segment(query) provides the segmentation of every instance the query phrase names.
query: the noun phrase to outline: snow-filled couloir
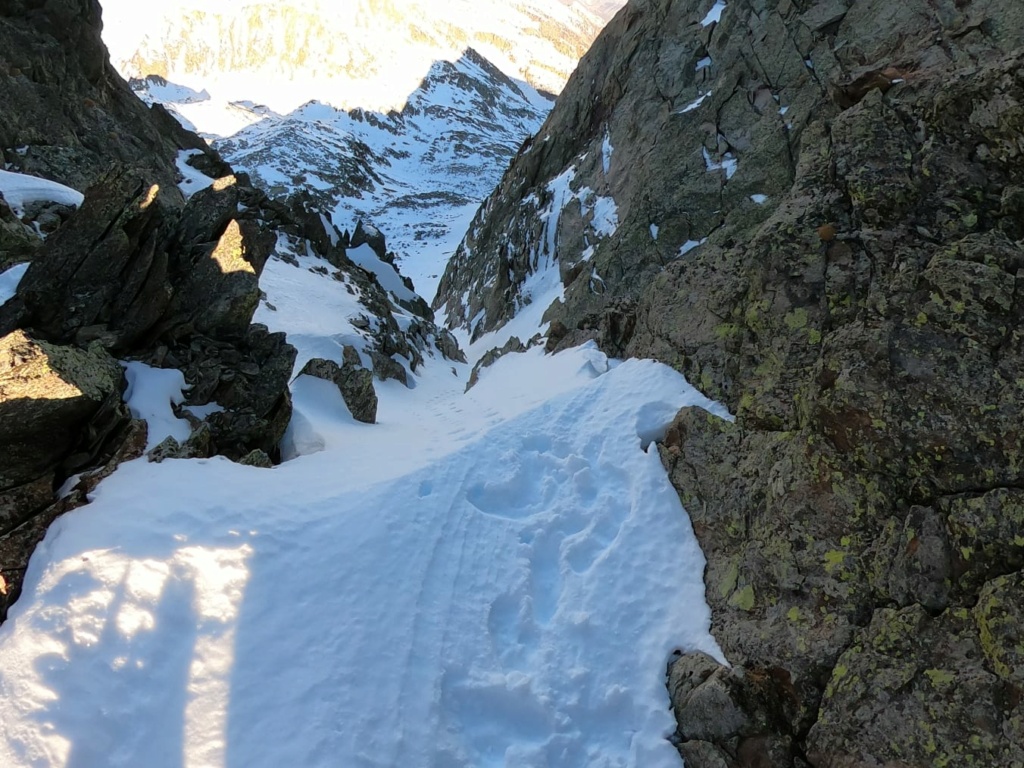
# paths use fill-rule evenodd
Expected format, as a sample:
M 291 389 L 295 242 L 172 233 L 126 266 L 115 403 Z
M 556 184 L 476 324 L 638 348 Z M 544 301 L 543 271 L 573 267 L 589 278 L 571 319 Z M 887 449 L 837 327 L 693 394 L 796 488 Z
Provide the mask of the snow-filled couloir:
M 284 451 L 292 459 L 272 470 L 240 466 L 222 458 L 127 463 L 94 491 L 91 504 L 56 521 L 32 560 L 22 596 L 0 631 L 0 715 L 5 725 L 0 751 L 2 765 L 371 766 L 679 766 L 665 684 L 665 666 L 678 647 L 717 653 L 703 596 L 703 558 L 654 444 L 681 405 L 699 405 L 727 417 L 670 369 L 655 362 L 610 360 L 591 344 L 550 357 L 537 348 L 497 360 L 466 393 L 470 364 L 504 338 L 492 333 L 469 348 L 468 364 L 428 354 L 406 385 L 378 381 L 377 424 L 356 423 L 333 384 L 304 375 L 292 382 L 295 410 Z M 367 351 L 361 327 L 366 308 L 311 255 L 294 254 L 268 262 L 261 283 L 267 297 L 255 319 L 287 333 L 299 350 L 297 370 L 312 356 L 340 359 L 346 343 Z M 135 366 L 128 403 L 151 423 L 151 444 L 174 427 L 182 380 Z M 525 312 L 500 334 L 544 332 L 537 313 Z M 557 280 L 535 303 L 557 299 Z M 399 327 L 413 316 L 392 303 Z

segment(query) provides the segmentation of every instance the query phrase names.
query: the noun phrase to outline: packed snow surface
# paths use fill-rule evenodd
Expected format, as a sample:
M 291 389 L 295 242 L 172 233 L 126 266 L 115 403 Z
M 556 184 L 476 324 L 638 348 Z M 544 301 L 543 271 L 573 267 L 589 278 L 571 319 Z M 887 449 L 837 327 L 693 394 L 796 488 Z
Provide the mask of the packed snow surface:
M 29 263 L 24 263 L 15 265 L 0 273 L 0 305 L 2 305 L 12 298 L 13 298 L 21 281 L 28 269 Z
M 284 447 L 291 460 L 270 471 L 218 459 L 128 462 L 96 489 L 89 505 L 58 519 L 31 560 L 21 598 L 0 630 L 0 766 L 301 766 L 478 768 L 488 766 L 680 768 L 664 674 L 675 649 L 702 650 L 720 658 L 703 593 L 704 558 L 654 445 L 681 406 L 696 405 L 728 418 L 669 368 L 651 361 L 614 362 L 591 344 L 549 357 L 539 348 L 501 358 L 464 394 L 470 367 L 429 353 L 407 388 L 395 381 L 377 382 L 378 424 L 356 423 L 333 385 L 304 375 L 293 381 L 295 412 Z M 256 318 L 288 333 L 302 362 L 314 355 L 340 360 L 345 343 L 366 349 L 356 317 L 365 312 L 345 282 L 317 273 L 318 259 L 296 253 L 269 261 L 260 282 L 267 295 Z M 152 425 L 154 441 L 182 428 L 171 407 L 183 395 L 180 375 L 130 363 L 128 403 Z M 466 348 L 470 364 L 513 332 L 525 339 L 542 329 L 542 311 L 561 294 L 556 262 L 532 275 L 534 300 L 507 326 Z M 411 317 L 395 307 L 399 324 Z
M 701 22 L 701 27 L 706 27 L 712 24 L 720 22 L 722 14 L 726 8 L 726 4 L 725 0 L 716 0 L 715 4 L 714 4 Z
M 703 402 L 678 374 L 655 363 L 634 361 L 614 366 L 592 347 L 545 359 L 538 353 L 501 361 L 466 398 L 454 396 L 463 382 L 438 365 L 413 393 L 385 386 L 379 425 L 357 425 L 329 387 L 300 394 L 315 403 L 331 436 L 327 450 L 266 472 L 221 460 L 130 463 L 99 488 L 91 505 L 56 522 L 32 562 L 24 596 L 1 631 L 0 714 L 5 725 L 0 760 L 5 765 L 600 766 L 679 766 L 678 756 L 665 737 L 673 730 L 663 673 L 674 648 L 716 649 L 708 634 L 709 615 L 703 599 L 702 555 L 654 448 L 648 447 L 681 405 Z
M 173 437 L 181 443 L 188 438 L 191 430 L 187 420 L 175 417 L 170 407 L 171 404 L 180 405 L 186 400 L 183 393 L 186 388 L 186 383 L 182 372 L 176 369 L 157 369 L 140 362 L 134 361 L 123 363 L 127 386 L 124 398 L 133 417 L 146 420 L 148 425 L 147 449 L 151 449 L 168 437 Z
M 45 201 L 76 207 L 82 204 L 84 197 L 80 192 L 56 182 L 28 175 L 8 171 L 0 170 L 0 194 L 18 217 L 24 215 L 25 207 L 31 203 Z

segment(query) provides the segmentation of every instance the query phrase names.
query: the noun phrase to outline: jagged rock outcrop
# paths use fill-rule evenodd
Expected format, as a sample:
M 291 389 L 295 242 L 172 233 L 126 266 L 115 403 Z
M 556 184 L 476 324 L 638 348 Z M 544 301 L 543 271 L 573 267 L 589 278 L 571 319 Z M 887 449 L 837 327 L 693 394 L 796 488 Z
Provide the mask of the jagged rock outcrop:
M 342 366 L 332 361 L 317 358 L 310 360 L 302 370 L 300 375 L 307 375 L 329 381 L 336 385 L 354 419 L 364 423 L 372 424 L 376 422 L 377 397 L 373 387 L 373 373 L 362 367 L 359 355 L 353 346 L 345 346 Z
M 0 470 L 0 534 L 6 533 L 21 524 L 32 511 L 51 503 L 53 482 L 58 472 L 67 475 L 87 465 L 102 448 L 106 436 L 127 421 L 127 413 L 121 403 L 123 377 L 120 365 L 97 344 L 87 350 L 50 344 L 33 338 L 19 329 L 0 338 L 0 442 L 5 454 Z M 92 434 L 86 435 L 82 427 L 92 424 Z
M 257 278 L 276 240 L 273 228 L 288 222 L 287 209 L 247 186 L 246 180 L 227 176 L 187 203 L 175 162 L 181 149 L 191 150 L 193 163 L 215 173 L 231 172 L 199 137 L 186 131 L 163 110 L 142 105 L 110 66 L 100 36 L 99 6 L 94 2 L 51 1 L 43 6 L 12 1 L 0 3 L 0 40 L 6 55 L 0 67 L 0 149 L 8 167 L 87 191 L 80 210 L 33 203 L 17 216 L 4 203 L 1 265 L 31 259 L 15 298 L 0 307 L 0 344 L 4 355 L 0 407 L 4 414 L 2 429 L 0 567 L 5 593 L 2 609 L 17 596 L 28 557 L 50 523 L 63 512 L 85 503 L 87 493 L 122 461 L 142 455 L 146 444 L 146 424 L 132 420 L 122 400 L 125 373 L 115 358 L 133 358 L 186 371 L 194 404 L 217 398 L 224 409 L 199 428 L 189 447 L 197 455 L 220 453 L 239 459 L 257 452 L 274 455 L 291 413 L 287 385 L 296 354 L 282 336 L 250 324 L 259 299 Z M 76 473 L 79 477 L 58 501 L 55 490 Z
M 42 245 L 0 320 L 0 331 L 26 326 L 54 343 L 85 345 L 97 341 L 116 354 L 144 359 L 158 366 L 182 368 L 191 387 L 190 404 L 220 403 L 226 410 L 210 417 L 214 433 L 211 451 L 238 458 L 257 448 L 273 454 L 290 416 L 287 385 L 296 353 L 279 334 L 268 334 L 265 328 L 250 325 L 259 299 L 258 278 L 277 238 L 266 221 L 281 212 L 262 195 L 234 177 L 223 178 L 182 205 L 133 171 L 115 171 L 88 191 L 82 209 Z
M 691 408 L 680 413 L 660 449 L 708 559 L 705 579 L 715 635 L 734 669 L 729 674 L 710 665 L 693 680 L 687 656 L 672 669 L 680 745 L 689 766 L 868 766 L 1024 763 L 1022 691 L 1013 632 L 1024 542 L 1018 535 L 1024 474 L 1019 416 L 1024 406 L 1021 191 L 1024 169 L 1019 130 L 1024 120 L 1024 8 L 1007 0 L 822 0 L 646 0 L 627 5 L 584 60 L 536 141 L 525 147 L 480 213 L 446 275 L 435 304 L 476 335 L 501 325 L 525 300 L 525 277 L 556 259 L 566 296 L 549 310 L 556 347 L 594 337 L 609 353 L 662 359 L 737 414 L 733 425 Z M 704 729 L 709 706 L 740 715 Z

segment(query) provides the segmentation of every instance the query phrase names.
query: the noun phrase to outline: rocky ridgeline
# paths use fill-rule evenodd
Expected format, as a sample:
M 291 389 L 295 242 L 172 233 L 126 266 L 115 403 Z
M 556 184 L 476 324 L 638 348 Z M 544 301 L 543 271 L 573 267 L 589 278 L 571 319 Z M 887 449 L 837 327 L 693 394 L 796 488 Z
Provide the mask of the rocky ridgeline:
M 345 112 L 314 101 L 287 115 L 272 114 L 229 137 L 213 140 L 217 150 L 237 168 L 247 171 L 257 185 L 278 196 L 303 190 L 314 196 L 324 210 L 334 210 L 342 201 L 358 215 L 382 219 L 390 209 L 424 210 L 422 227 L 426 233 L 438 228 L 430 209 L 465 205 L 479 201 L 492 190 L 495 173 L 507 166 L 524 137 L 534 133 L 546 113 L 530 101 L 515 82 L 470 47 L 454 62 L 436 61 L 400 110 L 382 113 L 359 109 Z M 143 98 L 152 98 L 151 82 L 163 79 L 152 75 L 134 86 Z M 411 188 L 405 177 L 411 159 L 420 177 Z
M 602 20 L 581 6 L 552 0 L 479 0 L 473 13 L 465 13 L 464 6 L 418 0 L 366 0 L 342 13 L 330 2 L 276 2 L 260 1 L 209 8 L 192 7 L 154 8 L 149 25 L 131 40 L 116 41 L 124 48 L 115 51 L 121 71 L 141 78 L 149 74 L 208 82 L 220 74 L 250 73 L 292 81 L 297 89 L 335 78 L 357 83 L 379 79 L 382 74 L 405 75 L 392 66 L 397 58 L 411 72 L 423 72 L 440 51 L 447 56 L 474 47 L 493 61 L 507 61 L 506 71 L 513 71 L 539 89 L 557 94 L 600 29 Z M 381 82 L 386 90 L 392 83 Z
M 546 258 L 558 258 L 566 299 L 549 309 L 551 349 L 593 338 L 612 354 L 663 359 L 737 414 L 733 425 L 691 408 L 680 412 L 660 450 L 707 556 L 706 586 L 715 635 L 733 668 L 684 653 L 668 675 L 681 749 L 689 767 L 1024 765 L 1024 652 L 1019 642 L 1024 601 L 1024 462 L 1020 417 L 1024 404 L 1024 209 L 1024 6 L 1012 0 L 637 0 L 618 15 L 581 64 L 538 138 L 520 154 L 482 211 L 447 273 L 437 300 L 457 325 L 480 317 L 475 334 L 502 325 L 522 302 L 524 280 Z M 597 237 L 584 188 L 615 201 L 618 226 L 610 236 Z
M 66 1 L 32 11 L 19 2 L 0 3 L 0 43 L 19 67 L 0 73 L 0 101 L 24 107 L 0 112 L 0 146 L 9 169 L 43 176 L 86 191 L 79 210 L 43 205 L 17 215 L 0 197 L 0 266 L 31 259 L 15 297 L 0 307 L 0 616 L 17 596 L 29 556 L 53 519 L 86 501 L 86 495 L 122 462 L 143 455 L 147 445 L 146 423 L 132 418 L 123 400 L 126 383 L 122 359 L 182 370 L 188 388 L 185 407 L 216 403 L 221 408 L 200 420 L 180 407 L 177 414 L 192 423 L 192 435 L 180 445 L 171 438 L 149 453 L 151 460 L 222 455 L 253 466 L 272 467 L 291 414 L 289 388 L 297 353 L 283 336 L 251 321 L 261 299 L 259 276 L 268 260 L 312 253 L 324 260 L 318 271 L 344 280 L 366 309 L 366 347 L 377 377 L 405 378 L 406 370 L 393 356 L 404 356 L 414 371 L 427 349 L 458 359 L 462 354 L 452 336 L 434 326 L 430 309 L 423 301 L 404 301 L 401 310 L 419 317 L 398 325 L 398 300 L 382 288 L 374 275 L 348 260 L 345 247 L 368 243 L 382 259 L 390 259 L 382 233 L 358 227 L 352 236 L 339 232 L 304 195 L 276 201 L 254 187 L 158 107 L 146 108 L 107 63 L 94 4 Z M 356 416 L 372 423 L 376 407 L 371 375 L 347 349 L 342 365 L 314 360 L 303 372 L 334 380 Z M 217 180 L 187 199 L 181 191 L 175 160 L 182 150 L 192 150 L 190 164 Z

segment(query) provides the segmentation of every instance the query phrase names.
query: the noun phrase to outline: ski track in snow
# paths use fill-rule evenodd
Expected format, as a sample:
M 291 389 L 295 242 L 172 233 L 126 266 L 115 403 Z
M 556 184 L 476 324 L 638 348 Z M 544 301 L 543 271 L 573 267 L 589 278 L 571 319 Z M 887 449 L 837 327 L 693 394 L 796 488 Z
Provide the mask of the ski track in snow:
M 31 564 L 25 595 L 0 633 L 5 668 L 0 672 L 1 763 L 7 765 L 189 765 L 655 766 L 680 764 L 666 737 L 674 728 L 664 685 L 665 664 L 677 646 L 716 652 L 703 599 L 703 557 L 655 450 L 642 450 L 683 403 L 706 403 L 674 371 L 651 362 L 633 361 L 612 367 L 595 348 L 581 348 L 547 359 L 538 353 L 505 358 L 464 398 L 461 380 L 437 363 L 413 391 L 383 386 L 379 425 L 356 425 L 337 396 L 329 448 L 265 472 L 220 460 L 131 462 L 100 487 L 92 504 L 57 521 Z M 537 378 L 512 380 L 517 368 L 551 377 L 562 394 L 536 387 Z
M 23 596 L 0 631 L 0 721 L 0 764 L 7 766 L 467 766 L 679 766 L 665 684 L 665 667 L 674 648 L 699 649 L 721 656 L 709 632 L 710 615 L 703 596 L 703 555 L 651 441 L 659 437 L 680 406 L 694 403 L 727 417 L 669 368 L 650 361 L 616 362 L 589 345 L 550 357 L 536 349 L 500 359 L 468 394 L 462 393 L 470 366 L 428 356 L 411 390 L 394 381 L 376 384 L 380 401 L 377 425 L 356 424 L 335 389 L 307 376 L 294 381 L 296 416 L 317 439 L 299 443 L 312 451 L 271 471 L 243 467 L 222 459 L 128 463 L 98 488 L 91 504 L 56 521 L 31 562 Z M 340 344 L 352 298 L 341 283 L 323 278 L 325 296 L 334 290 L 335 303 L 307 309 L 307 324 L 323 321 L 321 349 Z M 263 288 L 278 305 L 298 296 L 283 277 L 313 273 L 287 265 L 267 270 Z M 473 360 L 495 341 L 487 336 L 469 351 Z

